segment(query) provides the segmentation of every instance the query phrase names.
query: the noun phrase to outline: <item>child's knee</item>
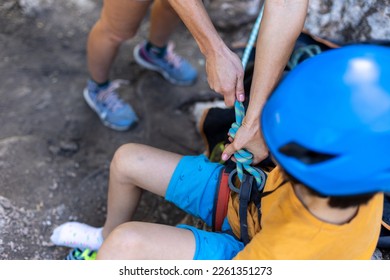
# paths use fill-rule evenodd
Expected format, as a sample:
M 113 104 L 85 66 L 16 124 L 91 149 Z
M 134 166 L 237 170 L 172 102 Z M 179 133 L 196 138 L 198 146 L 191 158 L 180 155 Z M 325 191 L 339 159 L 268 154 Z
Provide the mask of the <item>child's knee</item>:
M 131 166 L 135 161 L 138 153 L 137 144 L 129 143 L 130 144 L 125 144 L 119 147 L 116 151 L 111 162 L 111 166 L 110 168 L 114 170 L 119 174 L 128 175 L 129 170 L 132 170 Z
M 139 226 L 139 222 L 129 222 L 119 226 L 112 231 L 106 239 L 100 249 L 99 248 L 98 257 L 100 259 L 124 259 L 141 258 L 140 253 L 144 252 L 145 245 L 148 241 Z

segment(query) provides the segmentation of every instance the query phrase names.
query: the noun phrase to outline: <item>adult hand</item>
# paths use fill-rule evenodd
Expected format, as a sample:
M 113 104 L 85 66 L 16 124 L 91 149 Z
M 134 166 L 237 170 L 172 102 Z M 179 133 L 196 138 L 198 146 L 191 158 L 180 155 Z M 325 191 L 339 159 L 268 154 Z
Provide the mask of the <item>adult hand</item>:
M 172 7 L 183 21 L 186 26 L 193 36 L 206 60 L 205 68 L 209 85 L 211 89 L 223 95 L 226 106 L 230 107 L 233 106 L 236 99 L 243 102 L 245 97 L 243 80 L 244 72 L 240 58 L 226 46 L 213 24 L 202 1 L 200 0 L 189 0 L 185 1 L 175 0 L 168 0 Z
M 222 159 L 225 160 L 229 159 L 237 151 L 244 148 L 248 151 L 253 154 L 253 164 L 256 164 L 267 158 L 268 154 L 268 150 L 266 146 L 260 130 L 259 121 L 252 124 L 246 123 L 244 117 L 243 123 L 237 131 L 234 139 L 229 137 L 231 143 L 226 145 L 224 150 L 222 154 Z
M 206 56 L 206 71 L 209 85 L 214 91 L 223 95 L 225 104 L 229 107 L 233 106 L 236 99 L 242 102 L 244 101 L 245 96 L 243 80 L 244 76 L 244 70 L 240 58 L 226 46 L 215 52 L 211 52 L 210 56 Z

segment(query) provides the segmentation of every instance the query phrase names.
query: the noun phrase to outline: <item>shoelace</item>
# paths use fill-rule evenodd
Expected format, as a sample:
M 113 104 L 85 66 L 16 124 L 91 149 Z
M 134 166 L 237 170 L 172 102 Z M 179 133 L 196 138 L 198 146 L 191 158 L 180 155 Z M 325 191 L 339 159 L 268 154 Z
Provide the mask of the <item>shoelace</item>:
M 174 49 L 174 43 L 170 42 L 169 44 L 168 42 L 167 51 L 165 57 L 165 58 L 169 64 L 173 66 L 175 68 L 179 68 L 181 64 L 182 58 L 173 51 Z
M 126 80 L 117 79 L 110 82 L 110 85 L 105 89 L 100 91 L 97 96 L 97 99 L 105 104 L 109 110 L 113 112 L 123 107 L 124 106 L 123 102 L 119 97 L 115 91 L 117 89 L 122 85 L 126 85 L 130 83 Z

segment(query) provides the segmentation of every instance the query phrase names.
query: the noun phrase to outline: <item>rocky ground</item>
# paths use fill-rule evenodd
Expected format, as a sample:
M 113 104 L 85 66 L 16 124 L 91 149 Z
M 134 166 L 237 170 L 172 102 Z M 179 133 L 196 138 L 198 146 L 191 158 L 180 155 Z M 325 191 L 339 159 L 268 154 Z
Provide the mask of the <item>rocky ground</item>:
M 108 169 L 114 151 L 122 144 L 129 142 L 138 142 L 184 154 L 202 153 L 204 147 L 191 116 L 182 105 L 192 98 L 210 94 L 203 71 L 203 60 L 190 35 L 182 25 L 174 38 L 179 53 L 189 58 L 194 65 L 199 68 L 200 76 L 197 84 L 191 87 L 173 87 L 157 74 L 142 69 L 133 61 L 132 48 L 147 35 L 148 21 L 144 23 L 137 37 L 123 46 L 113 69 L 113 77 L 130 80 L 130 84 L 120 90 L 121 96 L 133 105 L 142 122 L 135 129 L 127 132 L 112 131 L 101 124 L 97 117 L 87 106 L 81 95 L 87 76 L 85 54 L 85 46 L 87 34 L 98 15 L 102 1 L 39 1 L 26 3 L 6 0 L 0 4 L 0 40 L 2 47 L 0 51 L 1 90 L 0 113 L 1 124 L 0 141 L 0 259 L 62 259 L 68 251 L 64 248 L 52 246 L 49 237 L 54 227 L 69 220 L 77 220 L 97 226 L 102 224 L 105 218 Z M 175 224 L 184 216 L 181 212 L 153 195 L 145 194 L 136 219 Z
M 158 75 L 138 67 L 132 56 L 132 47 L 147 36 L 148 22 L 144 22 L 136 38 L 124 44 L 114 65 L 112 77 L 129 80 L 129 85 L 120 89 L 121 96 L 132 104 L 141 120 L 137 127 L 127 132 L 117 132 L 104 127 L 83 100 L 81 93 L 87 77 L 85 50 L 87 34 L 98 16 L 102 0 L 73 0 L 65 1 L 43 0 L 1 0 L 0 5 L 0 73 L 1 80 L 0 100 L 0 260 L 40 259 L 45 260 L 63 259 L 69 249 L 51 245 L 49 238 L 54 227 L 67 221 L 76 220 L 96 226 L 101 226 L 105 218 L 108 169 L 114 151 L 121 145 L 129 142 L 143 143 L 183 154 L 201 154 L 205 148 L 188 105 L 194 100 L 207 100 L 216 96 L 208 87 L 204 71 L 204 61 L 193 39 L 183 25 L 172 38 L 176 43 L 178 52 L 189 59 L 199 69 L 200 77 L 193 87 L 176 87 L 169 84 Z M 140 220 L 176 224 L 184 218 L 184 214 L 173 206 L 150 194 L 145 194 L 135 218 Z M 243 26 L 237 29 L 220 30 L 227 42 L 245 41 L 250 27 L 246 22 L 240 22 Z

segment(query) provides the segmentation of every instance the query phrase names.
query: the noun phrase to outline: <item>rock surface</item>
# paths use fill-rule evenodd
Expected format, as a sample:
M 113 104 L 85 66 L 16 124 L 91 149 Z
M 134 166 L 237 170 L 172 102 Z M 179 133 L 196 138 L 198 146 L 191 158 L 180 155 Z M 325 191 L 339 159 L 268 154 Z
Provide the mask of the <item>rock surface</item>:
M 365 42 L 390 41 L 390 0 L 347 0 L 343 1 L 335 0 L 331 1 L 311 0 L 309 6 L 309 11 L 305 25 L 305 28 L 310 32 L 323 38 L 342 44 L 346 44 L 360 42 Z
M 305 24 L 305 28 L 311 33 L 320 37 L 342 44 L 346 44 L 358 42 L 383 41 L 390 41 L 390 0 L 309 0 L 309 6 L 308 13 Z M 243 1 L 225 0 L 208 0 L 208 9 L 215 25 L 222 30 L 236 28 L 254 21 L 257 16 L 262 0 L 247 0 Z

